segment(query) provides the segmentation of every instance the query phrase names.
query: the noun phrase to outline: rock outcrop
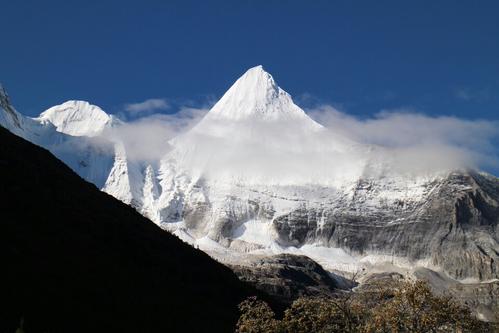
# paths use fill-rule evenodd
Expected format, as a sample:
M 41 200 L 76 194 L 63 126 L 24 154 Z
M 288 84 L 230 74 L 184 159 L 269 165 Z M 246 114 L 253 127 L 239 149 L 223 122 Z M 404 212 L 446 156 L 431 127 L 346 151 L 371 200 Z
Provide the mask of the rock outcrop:
M 239 265 L 231 265 L 229 266 L 241 280 L 252 285 L 257 289 L 273 297 L 284 305 L 288 305 L 298 298 L 304 296 L 332 296 L 340 290 L 347 287 L 353 287 L 355 284 L 353 282 L 325 271 L 322 266 L 311 259 L 305 256 L 286 254 L 282 254 L 269 257 L 261 258 L 248 265 L 243 266 Z

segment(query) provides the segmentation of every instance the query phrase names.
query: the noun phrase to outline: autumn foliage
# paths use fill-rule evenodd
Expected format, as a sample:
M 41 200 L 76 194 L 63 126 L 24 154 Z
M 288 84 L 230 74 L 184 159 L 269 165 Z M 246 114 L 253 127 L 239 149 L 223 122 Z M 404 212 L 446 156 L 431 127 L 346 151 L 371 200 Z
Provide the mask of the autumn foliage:
M 253 297 L 246 300 L 239 305 L 241 314 L 236 329 L 236 333 L 311 333 L 360 332 L 364 333 L 399 332 L 425 333 L 430 332 L 490 332 L 492 328 L 477 320 L 468 309 L 449 296 L 435 295 L 425 281 L 399 281 L 391 283 L 373 283 L 354 292 L 346 292 L 335 297 L 321 298 L 301 298 L 293 302 L 291 306 L 285 311 L 282 319 L 277 319 L 271 308 L 264 302 Z

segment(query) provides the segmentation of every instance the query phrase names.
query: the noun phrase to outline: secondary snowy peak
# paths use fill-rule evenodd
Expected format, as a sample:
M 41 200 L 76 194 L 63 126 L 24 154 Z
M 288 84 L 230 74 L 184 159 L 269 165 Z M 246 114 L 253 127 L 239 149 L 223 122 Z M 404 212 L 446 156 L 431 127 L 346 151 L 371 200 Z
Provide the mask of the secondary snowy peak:
M 80 101 L 72 100 L 56 106 L 52 107 L 40 114 L 38 120 L 41 122 L 48 122 L 52 124 L 56 127 L 57 131 L 74 136 L 95 136 L 102 132 L 106 126 L 110 126 L 114 119 L 100 108 L 85 101 Z
M 250 69 L 238 79 L 208 113 L 205 119 L 244 120 L 263 120 L 267 121 L 280 120 L 284 120 L 305 119 L 316 127 L 321 127 L 307 116 L 303 110 L 293 103 L 290 95 L 278 86 L 271 75 L 264 70 L 262 66 L 257 66 Z

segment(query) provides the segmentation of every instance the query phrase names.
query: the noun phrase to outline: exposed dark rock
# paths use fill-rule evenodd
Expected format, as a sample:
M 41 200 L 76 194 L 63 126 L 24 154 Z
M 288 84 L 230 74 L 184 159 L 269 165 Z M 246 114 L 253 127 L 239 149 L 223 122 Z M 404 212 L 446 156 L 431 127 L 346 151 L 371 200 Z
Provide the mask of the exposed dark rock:
M 374 282 L 379 283 L 379 282 L 387 284 L 394 282 L 400 281 L 404 279 L 404 277 L 402 274 L 395 272 L 383 272 L 381 273 L 377 273 L 371 274 L 364 279 L 361 284 L 360 287 L 374 283 Z
M 302 296 L 331 296 L 338 292 L 340 284 L 336 279 L 345 279 L 333 276 L 322 268 L 322 266 L 306 256 L 286 254 L 272 256 L 259 259 L 249 266 L 230 265 L 230 267 L 242 281 L 248 282 L 260 290 L 272 296 L 284 305 L 289 305 L 294 300 Z M 342 285 L 345 285 L 345 281 L 343 281 Z

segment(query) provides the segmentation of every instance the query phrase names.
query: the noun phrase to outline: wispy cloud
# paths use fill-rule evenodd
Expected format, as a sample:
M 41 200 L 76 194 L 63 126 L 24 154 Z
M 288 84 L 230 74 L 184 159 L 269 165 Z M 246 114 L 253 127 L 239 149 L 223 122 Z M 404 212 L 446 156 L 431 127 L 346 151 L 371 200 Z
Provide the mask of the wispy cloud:
M 407 160 L 417 164 L 425 161 L 436 166 L 440 163 L 444 168 L 477 167 L 496 167 L 499 161 L 498 150 L 495 143 L 499 138 L 499 121 L 479 120 L 470 120 L 447 116 L 430 116 L 408 109 L 384 110 L 368 118 L 361 118 L 352 116 L 340 111 L 330 105 L 324 105 L 315 109 L 308 111 L 309 115 L 335 133 L 361 143 L 380 146 L 390 149 Z
M 157 111 L 166 110 L 170 108 L 170 103 L 166 99 L 162 98 L 152 98 L 141 102 L 125 104 L 124 109 L 126 111 L 133 116 L 148 114 Z
M 205 115 L 208 110 L 203 108 L 185 107 L 180 107 L 178 112 L 170 114 L 165 114 L 157 113 L 144 116 L 128 122 L 125 122 L 119 126 L 108 129 L 103 136 L 114 141 L 122 142 L 125 146 L 129 158 L 149 162 L 156 161 L 163 157 L 170 149 L 169 140 L 188 130 L 193 126 Z
M 355 117 L 327 103 L 306 111 L 313 119 L 326 127 L 327 131 L 305 134 L 301 124 L 290 121 L 238 123 L 218 121 L 209 131 L 192 133 L 188 136 L 181 135 L 197 124 L 208 111 L 209 107 L 178 106 L 172 102 L 177 112 L 147 114 L 142 112 L 132 120 L 105 133 L 108 138 L 123 142 L 131 159 L 150 162 L 159 161 L 171 148 L 171 138 L 178 137 L 176 144 L 185 144 L 191 155 L 184 162 L 194 169 L 203 169 L 205 173 L 226 177 L 242 174 L 255 181 L 291 183 L 298 180 L 324 184 L 347 177 L 353 178 L 381 172 L 409 173 L 416 175 L 431 172 L 467 168 L 498 170 L 499 162 L 497 144 L 499 137 L 499 121 L 470 120 L 446 116 L 429 116 L 409 108 L 381 111 L 370 117 Z M 227 131 L 231 135 L 219 135 Z

